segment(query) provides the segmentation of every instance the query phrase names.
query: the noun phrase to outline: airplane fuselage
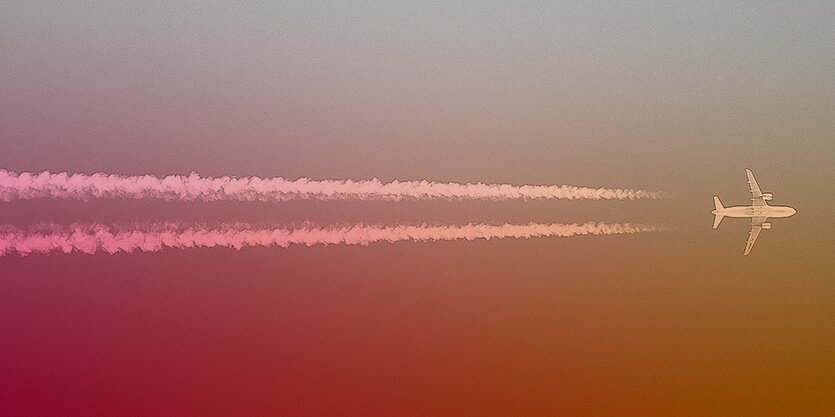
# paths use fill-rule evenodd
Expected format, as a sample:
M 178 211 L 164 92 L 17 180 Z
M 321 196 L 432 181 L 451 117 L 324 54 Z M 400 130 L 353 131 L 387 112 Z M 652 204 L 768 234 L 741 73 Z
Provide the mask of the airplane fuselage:
M 733 206 L 711 211 L 712 214 L 733 218 L 751 218 L 755 217 L 774 218 L 785 218 L 790 217 L 796 214 L 796 209 L 786 206 L 771 206 L 766 205 L 762 206 Z

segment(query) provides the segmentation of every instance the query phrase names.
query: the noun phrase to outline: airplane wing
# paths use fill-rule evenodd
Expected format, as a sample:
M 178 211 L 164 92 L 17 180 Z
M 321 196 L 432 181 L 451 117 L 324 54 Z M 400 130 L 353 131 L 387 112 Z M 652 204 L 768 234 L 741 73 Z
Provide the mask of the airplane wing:
M 762 229 L 762 223 L 767 219 L 764 217 L 752 217 L 751 230 L 747 241 L 745 250 L 744 255 L 748 255 L 751 251 Z
M 749 187 L 752 194 L 752 205 L 757 206 L 762 206 L 766 205 L 765 199 L 764 201 L 763 197 L 762 192 L 751 170 L 750 169 L 746 169 Z

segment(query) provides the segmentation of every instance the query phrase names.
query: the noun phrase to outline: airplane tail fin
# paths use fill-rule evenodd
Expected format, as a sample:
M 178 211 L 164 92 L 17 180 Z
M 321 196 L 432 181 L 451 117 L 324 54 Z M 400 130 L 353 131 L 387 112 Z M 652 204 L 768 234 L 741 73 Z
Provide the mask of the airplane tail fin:
M 724 217 L 724 215 L 718 213 L 719 210 L 723 210 L 724 208 L 718 196 L 714 196 L 714 203 L 715 209 L 713 213 L 715 217 L 713 225 L 713 229 L 718 228 L 721 222 Z

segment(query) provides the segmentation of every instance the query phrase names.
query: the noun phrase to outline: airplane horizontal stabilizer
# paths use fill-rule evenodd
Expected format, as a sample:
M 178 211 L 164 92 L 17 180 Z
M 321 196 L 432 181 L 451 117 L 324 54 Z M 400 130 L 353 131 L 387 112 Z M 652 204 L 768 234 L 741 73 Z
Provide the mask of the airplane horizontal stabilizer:
M 724 217 L 724 215 L 719 214 L 715 214 L 715 216 L 713 226 L 714 229 L 718 228 L 721 222 Z
M 713 213 L 715 216 L 713 226 L 714 229 L 719 227 L 720 223 L 724 217 L 724 215 L 718 213 L 719 210 L 723 210 L 724 208 L 718 196 L 714 196 L 714 202 L 715 210 Z
M 715 196 L 713 197 L 714 201 L 715 210 L 720 210 L 724 209 L 724 207 L 720 200 L 718 196 Z

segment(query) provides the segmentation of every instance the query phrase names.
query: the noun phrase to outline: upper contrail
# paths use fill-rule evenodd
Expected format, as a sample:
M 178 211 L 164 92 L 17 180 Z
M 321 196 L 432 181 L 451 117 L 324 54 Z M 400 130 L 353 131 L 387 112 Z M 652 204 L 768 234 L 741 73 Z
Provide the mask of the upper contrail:
M 12 253 L 22 254 L 61 252 L 65 253 L 78 252 L 90 254 L 101 252 L 113 254 L 120 252 L 155 252 L 164 248 L 225 247 L 240 249 L 253 246 L 277 247 L 344 244 L 351 245 L 366 245 L 376 242 L 465 240 L 506 238 L 559 237 L 639 233 L 667 230 L 664 226 L 625 224 L 590 223 L 578 224 L 544 224 L 502 225 L 470 224 L 462 226 L 386 226 L 356 225 L 343 227 L 286 229 L 280 228 L 259 228 L 244 224 L 230 224 L 212 228 L 201 226 L 185 226 L 175 223 L 111 226 L 101 224 L 43 225 L 34 231 L 20 229 L 14 226 L 0 226 L 0 256 Z
M 172 175 L 161 178 L 149 175 L 132 176 L 98 173 L 92 175 L 42 172 L 37 174 L 12 172 L 0 169 L 0 200 L 5 201 L 45 198 L 81 200 L 122 198 L 127 199 L 157 199 L 169 201 L 262 201 L 269 202 L 299 199 L 333 200 L 340 199 L 381 200 L 426 199 L 492 200 L 531 199 L 589 199 L 593 200 L 608 199 L 619 200 L 658 199 L 664 196 L 663 192 L 633 189 L 593 188 L 564 185 L 522 185 L 471 183 L 447 183 L 423 181 L 395 181 L 384 183 L 377 179 L 357 181 L 349 180 L 323 180 L 246 177 L 202 177 L 194 173 L 186 176 Z

